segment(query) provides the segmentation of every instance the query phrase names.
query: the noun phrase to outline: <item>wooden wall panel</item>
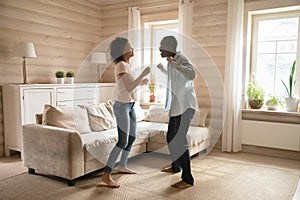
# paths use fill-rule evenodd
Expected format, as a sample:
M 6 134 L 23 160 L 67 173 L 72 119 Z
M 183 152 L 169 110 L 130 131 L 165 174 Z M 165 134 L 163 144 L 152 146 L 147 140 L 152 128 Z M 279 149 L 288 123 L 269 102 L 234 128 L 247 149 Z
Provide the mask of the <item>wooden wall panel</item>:
M 101 32 L 102 23 L 101 16 L 102 11 L 100 6 L 91 2 L 86 1 L 66 0 L 20 0 L 16 1 L 8 0 L 0 0 L 0 85 L 10 83 L 22 83 L 22 59 L 13 57 L 12 53 L 16 42 L 22 41 L 35 43 L 37 58 L 33 59 L 27 59 L 27 71 L 29 83 L 55 83 L 56 80 L 54 75 L 57 70 L 78 72 L 81 64 L 88 54 L 102 39 Z M 2 98 L 0 98 L 0 156 L 3 156 L 3 133 Z
M 193 37 L 198 43 L 201 46 L 205 49 L 207 56 L 203 55 L 197 55 L 193 58 L 201 70 L 200 74 L 195 81 L 195 86 L 199 107 L 203 109 L 209 110 L 208 118 L 211 118 L 212 109 L 215 109 L 213 113 L 220 113 L 216 118 L 221 117 L 222 109 L 219 105 L 223 105 L 223 83 L 225 68 L 226 43 L 227 21 L 227 0 L 218 0 L 214 1 L 206 0 L 195 0 L 193 3 L 193 29 L 192 31 Z M 212 107 L 212 100 L 215 102 L 214 107 Z M 211 84 L 216 83 L 218 84 Z
M 4 155 L 4 135 L 3 120 L 3 113 L 2 115 L 3 111 L 2 96 L 2 87 L 0 87 L 0 157 Z
M 49 1 L 39 0 L 26 0 L 18 1 L 2 0 L 0 3 L 0 28 L 1 32 L 0 37 L 1 44 L 0 55 L 0 84 L 7 83 L 22 83 L 21 58 L 13 58 L 14 43 L 21 41 L 34 42 L 37 54 L 37 58 L 33 59 L 27 59 L 28 73 L 28 78 L 29 82 L 38 83 L 50 83 L 55 81 L 54 72 L 58 70 L 66 71 L 73 70 L 76 74 L 82 62 L 87 55 L 93 48 L 97 44 L 101 41 L 101 9 L 98 5 L 87 2 L 87 4 L 74 2 L 70 0 L 53 0 Z

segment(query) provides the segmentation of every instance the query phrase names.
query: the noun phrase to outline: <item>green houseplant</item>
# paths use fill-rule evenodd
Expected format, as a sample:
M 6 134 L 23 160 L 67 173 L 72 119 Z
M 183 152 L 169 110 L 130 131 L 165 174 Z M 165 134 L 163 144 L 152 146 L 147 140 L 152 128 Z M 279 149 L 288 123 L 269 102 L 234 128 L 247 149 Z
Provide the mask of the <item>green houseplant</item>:
M 295 75 L 296 61 L 294 61 L 289 75 L 289 80 L 287 85 L 283 80 L 281 80 L 285 88 L 287 94 L 287 98 L 285 98 L 285 105 L 286 111 L 294 112 L 297 111 L 298 108 L 299 98 L 294 97 L 293 94 L 294 88 L 296 81 L 295 79 L 294 81 Z
M 255 79 L 254 78 L 250 81 L 249 81 L 247 89 L 248 102 L 251 108 L 254 109 L 260 109 L 264 103 L 264 95 L 265 93 L 263 89 Z
M 66 74 L 66 77 L 74 77 L 74 72 L 70 71 L 69 70 Z
M 282 106 L 282 101 L 278 98 L 280 97 L 275 96 L 271 96 L 266 102 L 267 109 L 270 110 L 277 110 L 277 109 L 279 105 Z
M 55 75 L 57 79 L 57 83 L 59 84 L 63 84 L 64 83 L 64 79 L 65 75 L 63 71 L 57 71 L 55 74 Z
M 56 78 L 64 78 L 65 76 L 64 72 L 62 71 L 57 71 L 55 74 Z
M 74 72 L 70 71 L 69 70 L 66 74 L 67 80 L 66 78 L 67 84 L 73 84 L 74 82 L 74 76 L 75 78 Z

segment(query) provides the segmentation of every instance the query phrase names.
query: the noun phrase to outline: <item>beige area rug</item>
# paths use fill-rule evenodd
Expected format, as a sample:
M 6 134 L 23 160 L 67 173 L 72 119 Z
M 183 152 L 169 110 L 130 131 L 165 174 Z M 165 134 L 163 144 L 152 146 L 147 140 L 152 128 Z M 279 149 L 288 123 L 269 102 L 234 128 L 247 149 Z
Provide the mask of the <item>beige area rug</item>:
M 57 177 L 42 175 L 30 175 L 25 173 L 0 181 L 0 199 L 3 200 L 36 200 L 41 199 L 54 200 L 71 199 L 69 200 L 104 199 L 108 200 L 121 199 L 127 200 L 136 199 L 150 200 L 153 199 L 162 200 L 171 199 L 180 200 L 184 199 L 211 200 L 290 200 L 295 192 L 300 172 L 295 170 L 289 170 L 245 163 L 237 162 L 209 156 L 203 159 L 196 157 L 192 158 L 192 172 L 195 179 L 195 186 L 187 189 L 178 189 L 170 187 L 171 184 L 180 180 L 180 173 L 173 175 L 161 172 L 155 168 L 157 163 L 168 162 L 165 158 L 150 155 L 142 157 L 142 156 L 130 160 L 130 166 L 140 171 L 137 175 L 113 174 L 113 178 L 121 184 L 121 188 L 113 189 L 104 186 L 100 181 L 101 172 L 93 173 L 77 180 L 76 185 L 72 187 L 67 186 L 66 181 Z

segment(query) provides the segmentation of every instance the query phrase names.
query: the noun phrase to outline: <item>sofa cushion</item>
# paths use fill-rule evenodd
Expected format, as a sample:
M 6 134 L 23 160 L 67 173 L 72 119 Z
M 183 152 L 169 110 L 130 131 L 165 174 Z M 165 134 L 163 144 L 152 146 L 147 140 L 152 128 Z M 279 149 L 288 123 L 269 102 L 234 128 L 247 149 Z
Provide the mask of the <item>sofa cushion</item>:
M 144 120 L 146 121 L 153 122 L 168 123 L 169 117 L 169 113 L 167 112 L 165 112 L 165 110 L 163 106 L 153 105 L 152 104 L 149 108 L 149 111 L 145 119 Z
M 85 107 L 80 105 L 72 107 L 57 107 L 50 105 L 46 104 L 44 107 L 44 110 L 42 118 L 42 124 L 45 125 L 53 126 L 63 128 L 74 130 L 76 130 L 80 133 L 84 133 L 92 131 L 91 130 L 89 124 L 88 116 Z
M 151 105 L 149 108 L 149 110 L 145 119 L 144 120 L 144 121 L 153 122 L 168 123 L 169 119 L 169 112 L 165 112 L 164 108 L 163 106 Z M 208 112 L 209 111 L 200 109 L 196 111 L 191 123 L 192 126 L 196 126 L 205 127 L 205 124 L 208 113 Z
M 190 126 L 187 135 L 188 144 L 189 146 L 193 146 L 197 145 L 205 140 L 207 140 L 209 136 L 209 129 L 205 127 L 202 127 Z M 166 144 L 166 137 L 167 131 L 154 131 L 151 133 L 151 137 L 149 138 L 149 142 L 160 143 Z
M 146 117 L 144 112 L 140 105 L 140 102 L 138 101 L 136 101 L 134 105 L 134 107 L 136 115 L 136 121 L 139 122 L 145 119 L 145 117 Z
M 115 117 L 114 115 L 111 101 L 107 101 L 109 102 L 96 104 L 91 105 L 87 105 L 86 108 L 88 112 L 88 115 L 90 126 L 93 132 L 94 131 L 101 131 L 109 129 L 116 127 L 116 122 Z
M 192 126 L 196 126 L 205 127 L 206 117 L 207 119 L 208 111 L 206 110 L 200 110 L 202 109 L 196 111 L 194 116 L 190 124 Z
M 81 134 L 81 139 L 84 145 L 86 150 L 85 155 L 85 159 L 86 161 L 91 160 L 95 158 L 107 158 L 113 148 L 118 140 L 117 128 L 113 128 L 113 129 L 104 130 L 99 132 L 92 132 L 85 134 Z M 137 136 L 133 144 L 133 146 L 139 145 L 148 142 L 148 132 L 142 131 L 137 131 Z

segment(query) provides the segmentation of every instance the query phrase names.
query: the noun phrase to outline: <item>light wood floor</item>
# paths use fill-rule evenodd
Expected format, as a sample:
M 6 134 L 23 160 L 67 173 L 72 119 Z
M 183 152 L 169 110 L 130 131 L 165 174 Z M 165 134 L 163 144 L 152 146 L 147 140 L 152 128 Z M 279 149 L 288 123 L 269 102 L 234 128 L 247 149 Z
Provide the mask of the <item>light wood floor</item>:
M 219 157 L 225 159 L 233 160 L 241 162 L 252 163 L 263 165 L 266 165 L 274 167 L 289 169 L 296 170 L 300 170 L 300 161 L 295 160 L 278 158 L 274 157 L 260 155 L 238 152 L 240 153 L 225 153 L 221 152 L 217 149 L 216 149 L 209 153 L 210 157 L 211 156 Z M 10 157 L 0 157 L 0 180 L 22 173 L 27 172 L 27 168 L 24 167 L 19 154 L 16 154 Z M 300 200 L 300 182 L 299 180 L 297 190 L 292 200 Z

